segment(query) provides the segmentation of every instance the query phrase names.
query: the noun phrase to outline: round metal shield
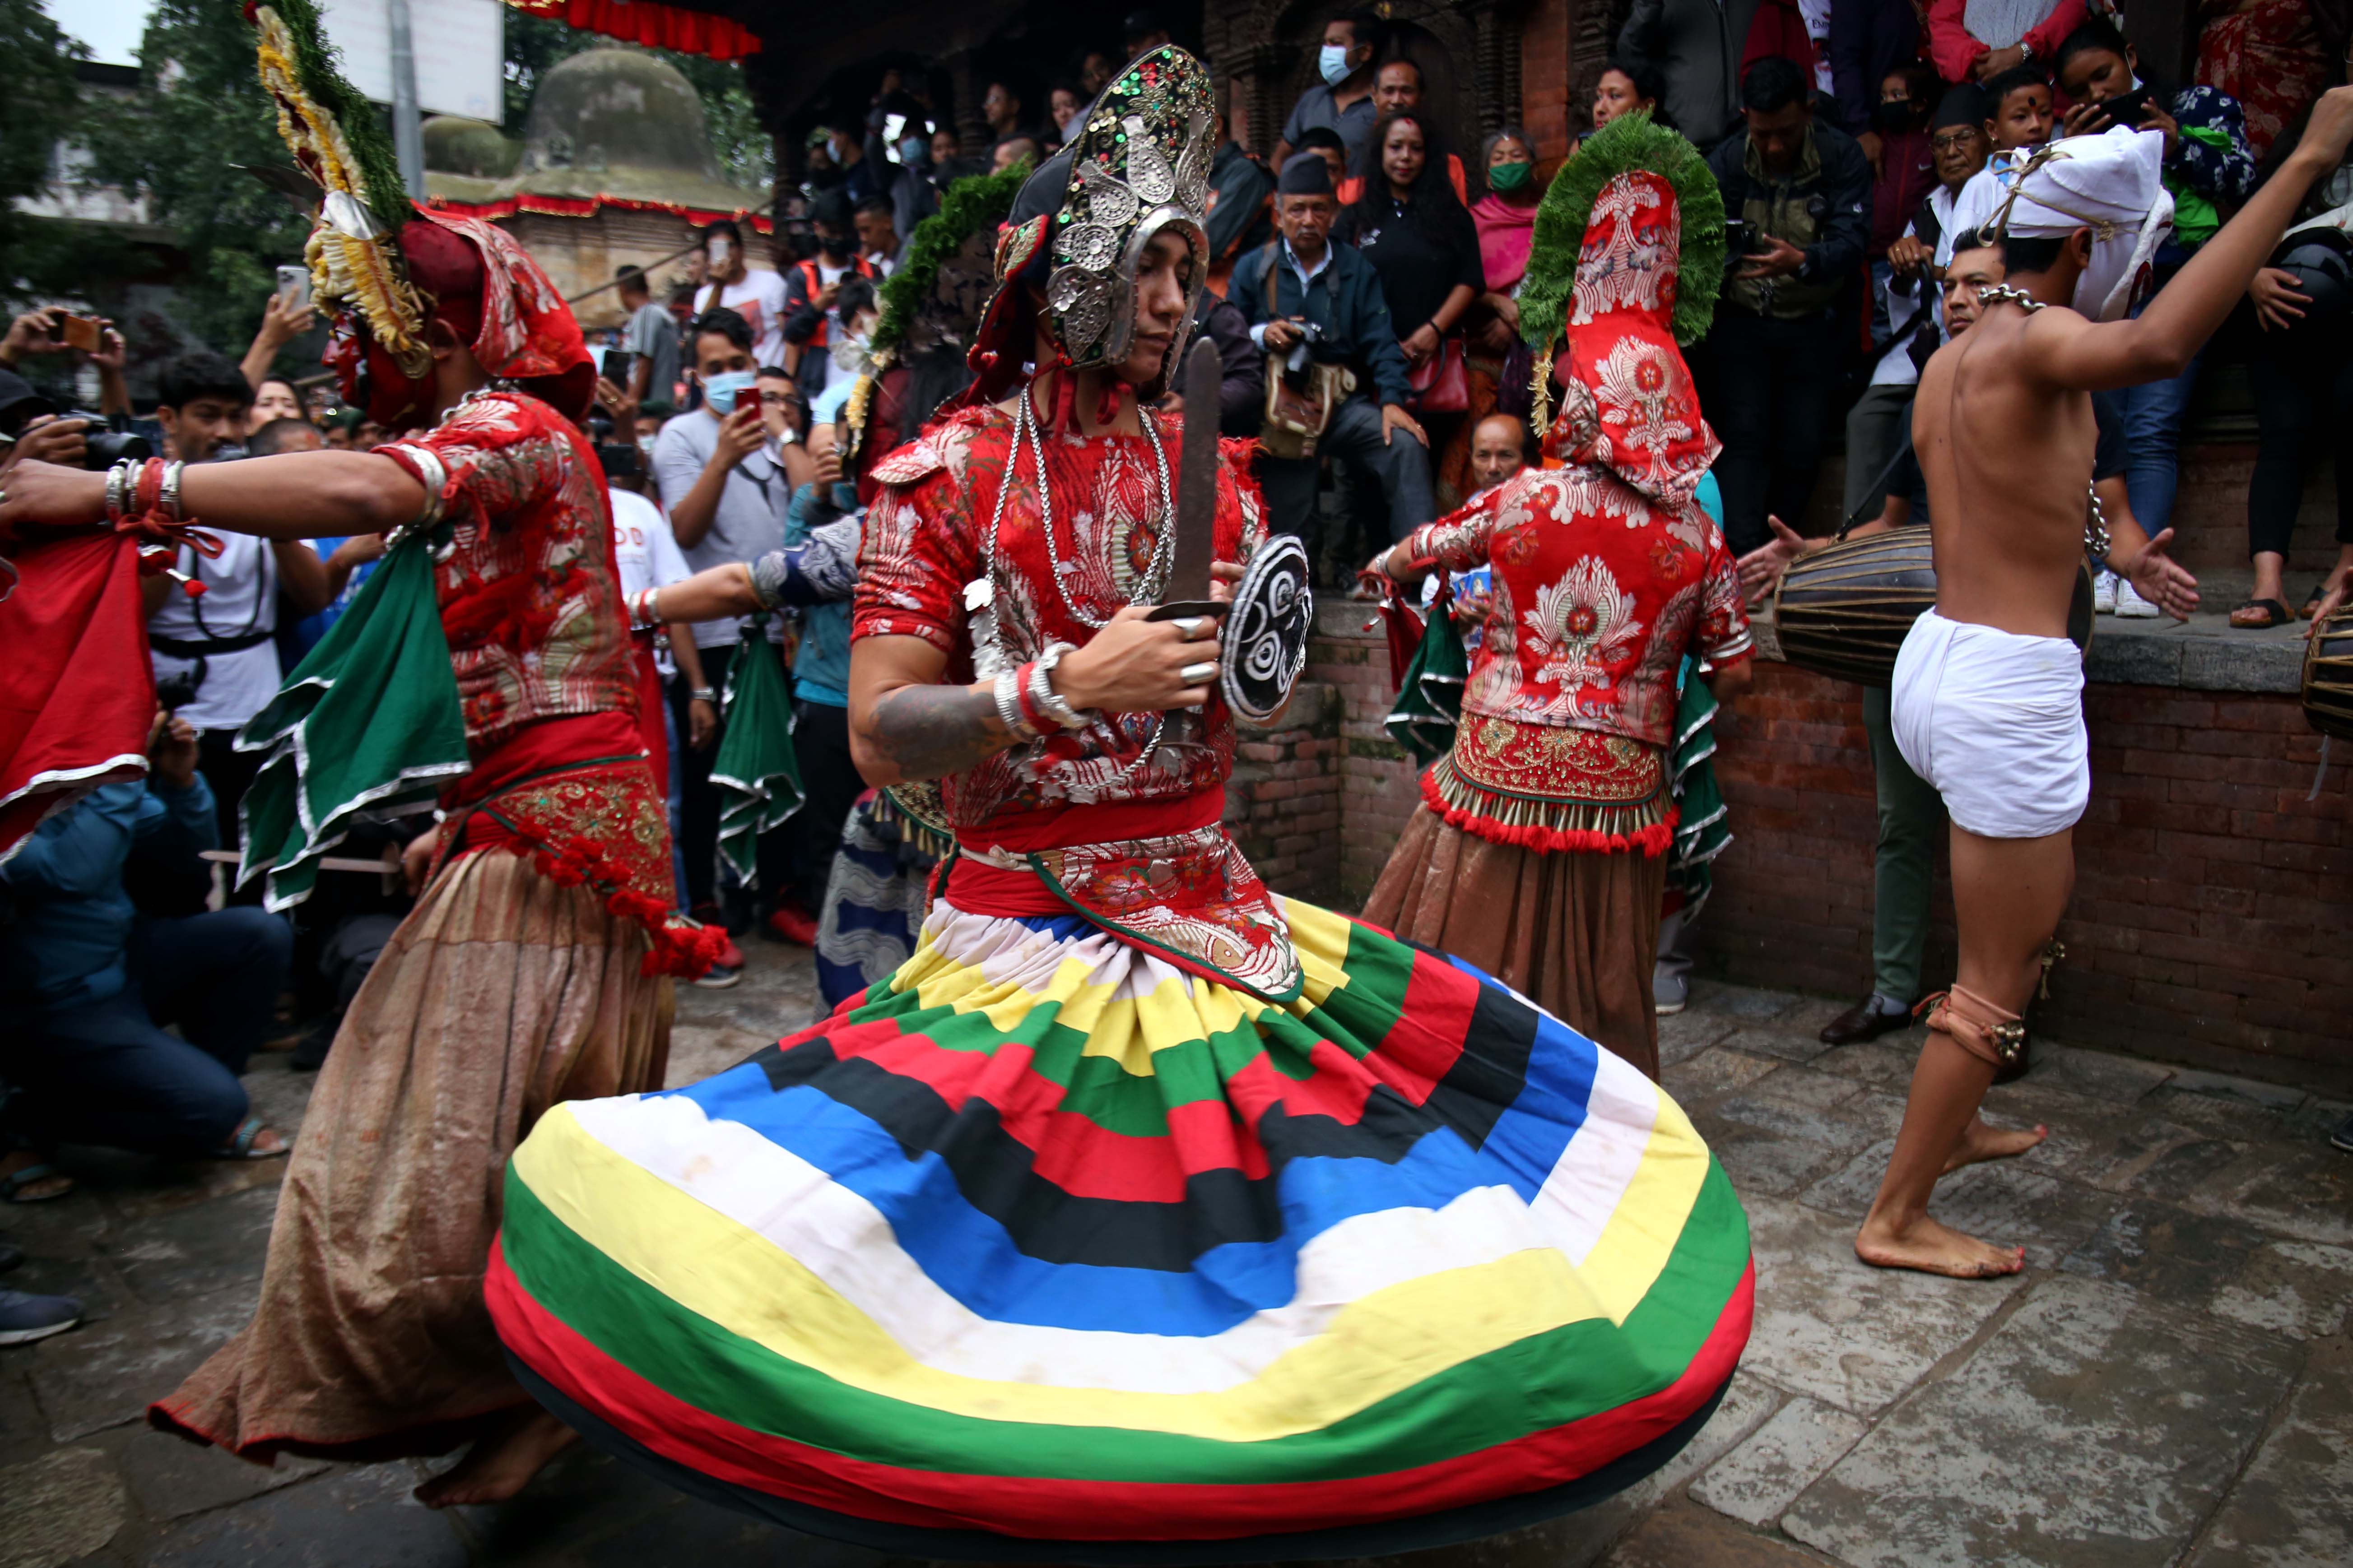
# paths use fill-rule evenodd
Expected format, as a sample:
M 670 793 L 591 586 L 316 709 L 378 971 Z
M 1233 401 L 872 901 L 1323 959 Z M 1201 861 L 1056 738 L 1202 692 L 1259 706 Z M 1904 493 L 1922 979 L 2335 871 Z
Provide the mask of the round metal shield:
M 1304 664 L 1314 616 L 1309 557 L 1295 535 L 1275 535 L 1251 558 L 1235 592 L 1221 646 L 1221 691 L 1238 719 L 1261 723 L 1278 713 L 1287 700 Z

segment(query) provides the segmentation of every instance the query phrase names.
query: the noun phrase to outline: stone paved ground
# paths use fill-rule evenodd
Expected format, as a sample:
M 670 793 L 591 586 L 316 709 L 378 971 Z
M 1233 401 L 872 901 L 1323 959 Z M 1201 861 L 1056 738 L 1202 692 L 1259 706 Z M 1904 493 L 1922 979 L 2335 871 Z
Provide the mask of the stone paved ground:
M 2326 1128 L 2348 1110 L 2289 1089 L 2053 1047 L 1989 1108 L 2004 1122 L 2048 1121 L 2052 1139 L 2021 1161 L 1977 1168 L 1951 1184 L 1939 1210 L 1962 1226 L 2027 1245 L 2030 1270 L 2010 1282 L 1964 1283 L 1868 1270 L 1847 1249 L 1896 1126 L 1916 1036 L 1829 1052 L 1813 1037 L 1834 1005 L 1782 994 L 1703 984 L 1690 1010 L 1662 1028 L 1666 1079 L 1718 1152 L 1747 1205 L 1759 1269 L 1758 1324 L 1743 1369 L 1709 1427 L 1665 1472 L 1602 1507 L 1535 1531 L 1405 1560 L 1409 1568 L 1778 1568 L 1827 1562 L 1861 1568 L 2016 1564 L 2342 1568 L 2353 1559 L 2353 1159 L 2328 1151 Z M 0 1231 L 36 1255 L 8 1283 L 81 1295 L 91 1320 L 77 1332 L 0 1353 L 0 1568 L 69 1564 L 459 1568 L 459 1564 L 881 1567 L 873 1555 L 744 1521 L 575 1449 L 508 1506 L 436 1515 L 407 1498 L 427 1466 L 286 1463 L 266 1471 L 145 1430 L 140 1411 L 246 1321 L 260 1268 L 280 1165 L 173 1167 L 87 1153 L 79 1194 L 53 1205 L 0 1208 Z M 807 963 L 762 946 L 742 987 L 683 993 L 671 1081 L 689 1081 L 737 1059 L 817 1011 Z M 279 1126 L 297 1128 L 310 1085 L 272 1056 L 248 1080 Z

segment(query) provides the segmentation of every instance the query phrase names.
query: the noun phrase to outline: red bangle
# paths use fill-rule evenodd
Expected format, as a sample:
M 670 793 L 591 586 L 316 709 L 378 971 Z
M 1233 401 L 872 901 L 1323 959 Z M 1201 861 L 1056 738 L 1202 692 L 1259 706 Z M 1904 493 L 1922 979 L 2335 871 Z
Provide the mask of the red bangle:
M 1018 705 L 1026 722 L 1042 734 L 1059 731 L 1060 726 L 1042 713 L 1036 704 L 1031 693 L 1036 661 L 1023 663 L 1017 672 L 1015 689 Z
M 135 488 L 132 516 L 143 519 L 156 510 L 160 502 L 160 495 L 165 463 L 161 458 L 151 458 L 142 464 Z

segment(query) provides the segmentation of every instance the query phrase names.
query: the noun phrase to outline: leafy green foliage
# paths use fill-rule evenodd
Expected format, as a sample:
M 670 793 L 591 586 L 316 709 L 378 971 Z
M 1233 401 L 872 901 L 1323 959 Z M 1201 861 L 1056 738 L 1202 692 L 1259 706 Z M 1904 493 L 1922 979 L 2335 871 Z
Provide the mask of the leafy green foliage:
M 1688 344 L 1705 335 L 1722 284 L 1726 246 L 1721 193 L 1701 153 L 1681 134 L 1653 124 L 1647 111 L 1623 115 L 1588 139 L 1557 173 L 1540 204 L 1532 236 L 1530 257 L 1520 295 L 1522 336 L 1539 354 L 1556 343 L 1564 326 L 1584 232 L 1594 204 L 1611 178 L 1632 170 L 1648 170 L 1668 180 L 1676 193 L 1681 230 L 1676 302 L 1672 325 L 1676 341 Z
M 395 232 L 408 219 L 411 205 L 393 141 L 375 106 L 351 86 L 342 72 L 340 53 L 328 40 L 312 0 L 269 0 L 291 36 L 297 78 L 303 90 L 338 122 L 358 167 L 364 201 L 383 228 Z
M 942 193 L 939 210 L 917 224 L 901 265 L 881 288 L 880 319 L 871 345 L 877 353 L 899 342 L 933 288 L 940 265 L 959 252 L 971 235 L 986 225 L 992 229 L 1003 221 L 1031 170 L 1030 161 L 1023 158 L 1003 172 L 957 179 Z
M 47 181 L 57 128 L 73 123 L 80 110 L 72 62 L 87 51 L 61 33 L 37 0 L 0 0 L 0 81 L 7 82 L 7 110 L 0 114 L 0 298 L 16 304 L 71 279 L 73 266 L 69 230 L 65 225 L 16 212 L 15 200 L 37 195 Z
M 151 221 L 171 230 L 185 265 L 173 272 L 174 299 L 166 312 L 181 331 L 236 357 L 251 339 L 278 265 L 301 261 L 309 224 L 292 204 L 234 166 L 286 166 L 290 156 L 277 132 L 275 110 L 257 78 L 253 32 L 236 5 L 215 0 L 162 0 L 151 16 L 141 49 L 142 89 L 128 95 L 88 93 L 77 132 L 89 154 L 87 179 L 145 196 Z M 132 279 L 123 269 L 151 268 L 154 260 L 124 246 L 115 258 L 95 255 L 79 289 L 102 301 Z M 367 132 L 385 135 L 373 106 L 363 104 L 362 125 L 346 123 L 355 148 Z M 134 336 L 133 355 L 164 346 L 139 342 Z

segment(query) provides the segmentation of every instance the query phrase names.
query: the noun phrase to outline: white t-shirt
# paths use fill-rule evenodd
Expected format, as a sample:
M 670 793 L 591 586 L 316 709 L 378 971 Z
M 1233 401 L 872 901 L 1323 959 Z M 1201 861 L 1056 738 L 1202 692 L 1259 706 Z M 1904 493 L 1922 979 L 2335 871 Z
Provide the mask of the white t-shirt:
M 277 624 L 277 568 L 268 543 L 256 536 L 221 531 L 223 552 L 217 558 L 205 558 L 189 547 L 181 548 L 174 566 L 205 584 L 206 593 L 191 598 L 176 584 L 148 624 L 151 637 L 194 642 L 274 633 Z M 177 715 L 200 730 L 237 729 L 257 714 L 277 693 L 282 677 L 274 638 L 266 635 L 250 647 L 203 655 L 204 676 L 194 699 L 176 709 Z M 152 652 L 153 669 L 159 683 L 196 670 L 197 658 L 174 656 L 157 648 Z
M 713 294 L 717 294 L 716 304 L 739 312 L 750 326 L 754 341 L 754 363 L 759 366 L 782 364 L 784 357 L 783 328 L 786 312 L 786 284 L 781 275 L 772 270 L 751 269 L 741 281 L 719 286 L 705 285 L 697 294 L 696 314 L 713 309 Z
M 1814 47 L 1816 86 L 1824 94 L 1834 95 L 1833 75 L 1828 50 L 1832 0 L 1798 0 L 1802 23 Z M 1873 82 L 1869 88 L 1875 99 L 1877 84 Z
M 611 489 L 616 559 L 625 606 L 637 593 L 681 582 L 692 574 L 677 545 L 668 520 L 652 501 L 635 492 L 617 488 Z M 659 648 L 656 660 L 658 669 L 666 679 L 675 673 L 675 662 L 667 648 Z

